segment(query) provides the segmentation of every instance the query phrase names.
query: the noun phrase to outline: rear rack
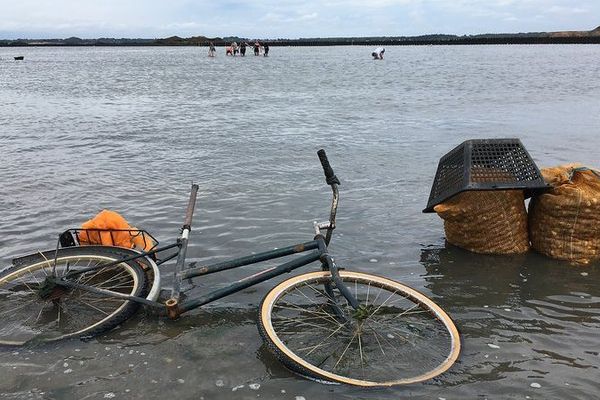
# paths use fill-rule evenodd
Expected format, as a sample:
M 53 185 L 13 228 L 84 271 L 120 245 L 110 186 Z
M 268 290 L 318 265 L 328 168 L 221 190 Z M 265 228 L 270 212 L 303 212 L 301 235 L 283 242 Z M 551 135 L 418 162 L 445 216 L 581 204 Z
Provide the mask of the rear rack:
M 145 230 L 133 229 L 92 229 L 72 228 L 63 232 L 59 236 L 57 247 L 68 247 L 92 245 L 100 245 L 121 247 L 125 247 L 122 242 L 128 240 L 131 245 L 129 248 L 139 247 L 132 244 L 137 243 L 144 246 L 138 250 L 150 251 L 156 248 L 159 243 L 157 239 Z

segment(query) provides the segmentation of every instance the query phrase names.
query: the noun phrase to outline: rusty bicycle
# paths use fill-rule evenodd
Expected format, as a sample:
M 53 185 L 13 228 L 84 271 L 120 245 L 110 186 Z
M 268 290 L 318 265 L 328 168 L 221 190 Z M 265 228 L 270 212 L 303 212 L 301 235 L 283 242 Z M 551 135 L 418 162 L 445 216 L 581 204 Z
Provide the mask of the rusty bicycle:
M 324 151 L 318 152 L 328 186 L 333 193 L 328 221 L 313 223 L 315 235 L 311 240 L 222 262 L 191 267 L 185 261 L 198 187 L 193 184 L 181 233 L 173 243 L 161 246 L 148 232 L 138 229 L 109 231 L 70 229 L 61 234 L 55 249 L 13 259 L 13 265 L 0 273 L 0 346 L 33 345 L 71 338 L 88 339 L 116 327 L 136 312 L 141 305 L 164 310 L 170 318 L 177 318 L 189 311 L 254 285 L 313 263 L 319 266 L 318 270 L 294 276 L 278 284 L 267 293 L 258 308 L 258 329 L 265 342 L 279 360 L 292 371 L 313 379 L 367 387 L 400 385 L 424 381 L 445 372 L 458 358 L 461 346 L 456 326 L 444 310 L 420 292 L 391 279 L 338 267 L 328 249 L 336 223 L 340 182 L 331 167 Z M 200 296 L 181 297 L 183 280 L 283 257 L 292 257 L 287 261 Z M 128 235 L 144 243 L 138 248 L 91 244 L 89 237 L 93 235 Z M 159 266 L 176 258 L 172 288 L 167 300 L 160 300 L 161 276 Z

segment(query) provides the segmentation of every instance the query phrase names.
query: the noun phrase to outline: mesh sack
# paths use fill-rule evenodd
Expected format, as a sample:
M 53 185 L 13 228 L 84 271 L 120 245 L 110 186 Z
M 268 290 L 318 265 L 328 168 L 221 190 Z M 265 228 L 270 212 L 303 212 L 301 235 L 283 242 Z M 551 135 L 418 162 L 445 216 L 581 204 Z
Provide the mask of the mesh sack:
M 548 192 L 532 198 L 529 207 L 529 217 L 530 237 L 533 248 L 539 252 L 555 259 L 566 260 L 576 263 L 586 264 L 591 261 L 600 259 L 600 172 L 572 164 L 551 168 L 541 169 L 543 177 L 552 187 Z
M 130 232 L 138 229 L 134 227 L 131 227 L 125 219 L 119 213 L 109 210 L 103 210 L 94 217 L 82 224 L 82 230 L 79 234 L 79 241 L 81 245 L 94 245 L 115 246 L 129 248 L 135 248 L 142 250 L 148 251 L 156 244 L 151 240 L 145 242 L 144 236 Z
M 500 190 L 498 191 L 468 191 L 460 193 L 448 200 L 434 207 L 434 211 L 444 220 L 444 227 L 447 241 L 452 244 L 476 253 L 493 254 L 512 254 L 528 252 L 529 244 L 527 225 L 527 215 L 524 200 L 524 194 L 522 190 Z

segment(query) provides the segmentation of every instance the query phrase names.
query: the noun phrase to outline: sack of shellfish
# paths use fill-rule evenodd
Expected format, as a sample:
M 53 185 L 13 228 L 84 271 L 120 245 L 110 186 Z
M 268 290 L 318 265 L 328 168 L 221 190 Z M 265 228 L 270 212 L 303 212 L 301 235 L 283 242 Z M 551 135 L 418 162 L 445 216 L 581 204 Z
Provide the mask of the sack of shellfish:
M 541 169 L 544 180 L 552 186 L 550 190 L 533 198 L 529 205 L 529 220 L 530 238 L 533 248 L 539 252 L 555 259 L 566 260 L 576 263 L 586 264 L 591 261 L 600 259 L 600 172 L 589 168 L 572 164 L 551 168 Z
M 524 201 L 524 194 L 522 190 L 495 190 L 493 191 L 468 191 L 457 194 L 448 200 L 435 206 L 434 210 L 444 221 L 444 227 L 447 241 L 452 244 L 476 253 L 493 254 L 510 254 L 523 253 L 529 251 L 529 244 L 527 224 L 527 214 Z

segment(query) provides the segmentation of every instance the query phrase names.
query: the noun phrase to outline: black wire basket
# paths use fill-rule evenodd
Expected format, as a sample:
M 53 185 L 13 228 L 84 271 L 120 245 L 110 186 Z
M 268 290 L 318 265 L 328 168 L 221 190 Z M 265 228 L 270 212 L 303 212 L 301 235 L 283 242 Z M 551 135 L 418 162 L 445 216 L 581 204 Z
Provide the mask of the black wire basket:
M 434 207 L 459 193 L 464 191 L 487 190 L 524 190 L 526 198 L 531 197 L 534 193 L 545 190 L 550 186 L 545 183 L 537 166 L 519 139 L 479 139 L 467 140 L 443 156 L 439 162 L 427 205 L 423 212 L 433 212 Z

